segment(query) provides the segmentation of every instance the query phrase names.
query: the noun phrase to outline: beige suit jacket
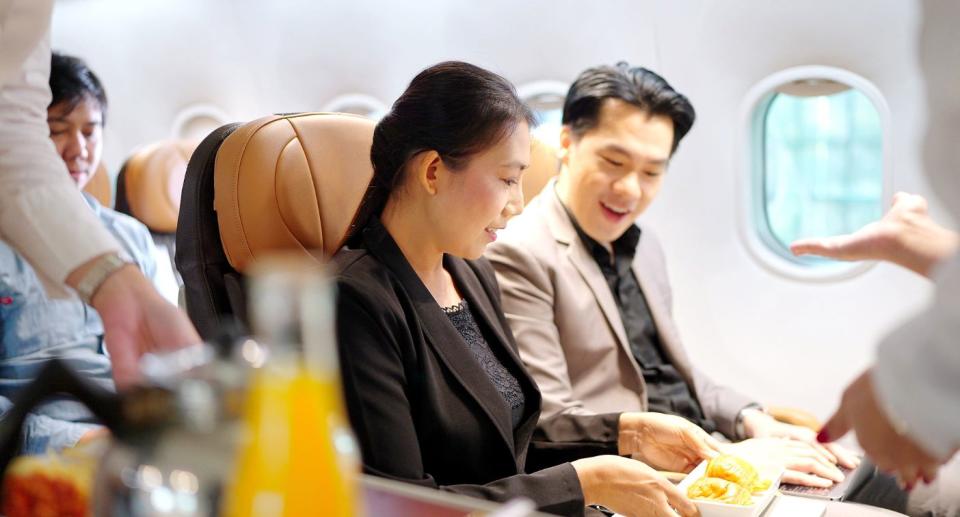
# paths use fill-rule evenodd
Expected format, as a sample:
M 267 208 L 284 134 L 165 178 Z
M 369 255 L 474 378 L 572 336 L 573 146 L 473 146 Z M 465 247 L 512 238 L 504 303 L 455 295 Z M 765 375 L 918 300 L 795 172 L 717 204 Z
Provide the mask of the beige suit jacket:
M 520 350 L 521 357 L 538 384 L 543 396 L 542 419 L 559 414 L 595 414 L 647 410 L 646 388 L 641 369 L 632 354 L 614 297 L 599 267 L 580 239 L 554 188 L 554 179 L 537 195 L 523 213 L 512 220 L 486 252 L 497 273 L 505 313 Z M 632 265 L 633 271 L 646 297 L 668 359 L 693 387 L 707 417 L 715 421 L 721 433 L 733 439 L 736 415 L 753 400 L 715 383 L 691 366 L 682 346 L 672 315 L 672 296 L 661 246 L 649 228 L 641 227 L 643 232 Z

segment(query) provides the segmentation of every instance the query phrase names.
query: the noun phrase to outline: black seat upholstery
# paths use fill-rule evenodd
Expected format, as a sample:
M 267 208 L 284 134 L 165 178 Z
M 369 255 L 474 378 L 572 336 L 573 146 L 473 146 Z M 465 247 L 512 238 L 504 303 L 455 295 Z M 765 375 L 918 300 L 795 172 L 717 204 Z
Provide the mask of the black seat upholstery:
M 232 123 L 223 126 L 214 131 L 201 142 L 189 160 L 185 176 L 176 235 L 176 265 L 183 279 L 187 313 L 203 339 L 211 340 L 224 325 L 246 320 L 243 303 L 241 275 L 230 265 L 223 251 L 218 223 L 214 208 L 214 170 L 217 152 L 224 140 L 242 124 Z

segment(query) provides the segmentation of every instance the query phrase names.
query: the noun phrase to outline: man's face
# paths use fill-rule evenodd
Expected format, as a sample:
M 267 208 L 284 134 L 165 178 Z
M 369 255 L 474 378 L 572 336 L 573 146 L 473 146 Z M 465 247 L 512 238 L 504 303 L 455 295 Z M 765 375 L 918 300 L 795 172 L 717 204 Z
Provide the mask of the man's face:
M 557 187 L 560 197 L 585 233 L 602 244 L 608 245 L 620 237 L 649 205 L 658 193 L 670 157 L 674 131 L 672 120 L 666 116 L 652 116 L 647 112 L 618 99 L 606 99 L 601 106 L 597 125 L 576 138 L 566 126 L 561 133 L 562 167 Z
M 51 138 L 57 150 L 67 167 L 71 177 L 82 190 L 99 166 L 102 150 L 102 111 L 98 102 L 90 97 L 85 97 L 72 108 L 67 102 L 62 102 L 48 108 L 48 123 Z

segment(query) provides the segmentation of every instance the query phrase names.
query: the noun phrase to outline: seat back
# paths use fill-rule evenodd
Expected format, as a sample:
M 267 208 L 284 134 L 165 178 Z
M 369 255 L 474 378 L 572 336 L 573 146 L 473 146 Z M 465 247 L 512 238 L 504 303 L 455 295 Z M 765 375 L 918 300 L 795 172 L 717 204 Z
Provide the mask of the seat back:
M 85 186 L 83 190 L 92 195 L 105 207 L 112 207 L 112 196 L 110 178 L 106 167 L 102 161 L 101 161 L 96 171 Z
M 148 228 L 159 253 L 157 257 L 158 275 L 154 280 L 163 295 L 175 303 L 178 298 L 178 292 L 184 283 L 175 266 L 176 239 L 175 235 L 187 162 L 199 142 L 191 140 L 164 140 L 139 148 L 126 160 L 117 177 L 116 209 L 139 220 Z
M 203 337 L 208 338 L 229 320 L 247 322 L 243 275 L 258 259 L 280 251 L 299 253 L 319 262 L 335 253 L 343 238 L 372 176 L 369 154 L 374 126 L 374 121 L 356 115 L 321 113 L 302 113 L 263 117 L 248 123 L 223 126 L 204 139 L 189 161 L 183 191 L 177 237 L 177 265 L 183 277 L 187 312 Z
M 165 140 L 148 145 L 135 151 L 126 161 L 120 171 L 117 180 L 117 193 L 116 210 L 132 216 L 144 223 L 155 234 L 172 234 L 176 231 L 183 184 L 187 162 L 199 143 L 191 140 Z
M 548 182 L 552 178 L 559 172 L 560 163 L 557 150 L 552 146 L 534 138 L 532 140 L 530 165 L 523 175 L 522 186 L 525 205 L 538 194 Z
M 220 127 L 204 138 L 190 157 L 184 179 L 176 236 L 175 263 L 183 281 L 183 290 L 185 309 L 203 339 L 211 339 L 229 317 L 230 307 L 225 282 L 227 276 L 236 273 L 228 263 L 222 249 L 218 224 L 213 208 L 213 172 L 217 151 L 225 138 L 239 127 L 240 123 L 231 123 Z M 221 321 L 222 314 L 227 316 Z

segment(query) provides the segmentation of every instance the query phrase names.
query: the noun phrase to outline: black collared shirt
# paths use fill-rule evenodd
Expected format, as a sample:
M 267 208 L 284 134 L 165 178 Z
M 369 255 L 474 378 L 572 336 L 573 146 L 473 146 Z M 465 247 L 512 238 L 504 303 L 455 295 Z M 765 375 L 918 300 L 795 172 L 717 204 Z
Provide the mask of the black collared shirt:
M 698 401 L 687 383 L 666 357 L 660 337 L 644 294 L 632 270 L 631 266 L 641 235 L 641 229 L 634 224 L 612 244 L 613 260 L 607 249 L 584 232 L 568 209 L 568 215 L 580 238 L 597 263 L 614 297 L 627 336 L 630 349 L 641 368 L 646 385 L 649 411 L 678 415 L 687 418 L 707 431 L 712 432 L 716 429 L 715 422 L 706 418 Z

